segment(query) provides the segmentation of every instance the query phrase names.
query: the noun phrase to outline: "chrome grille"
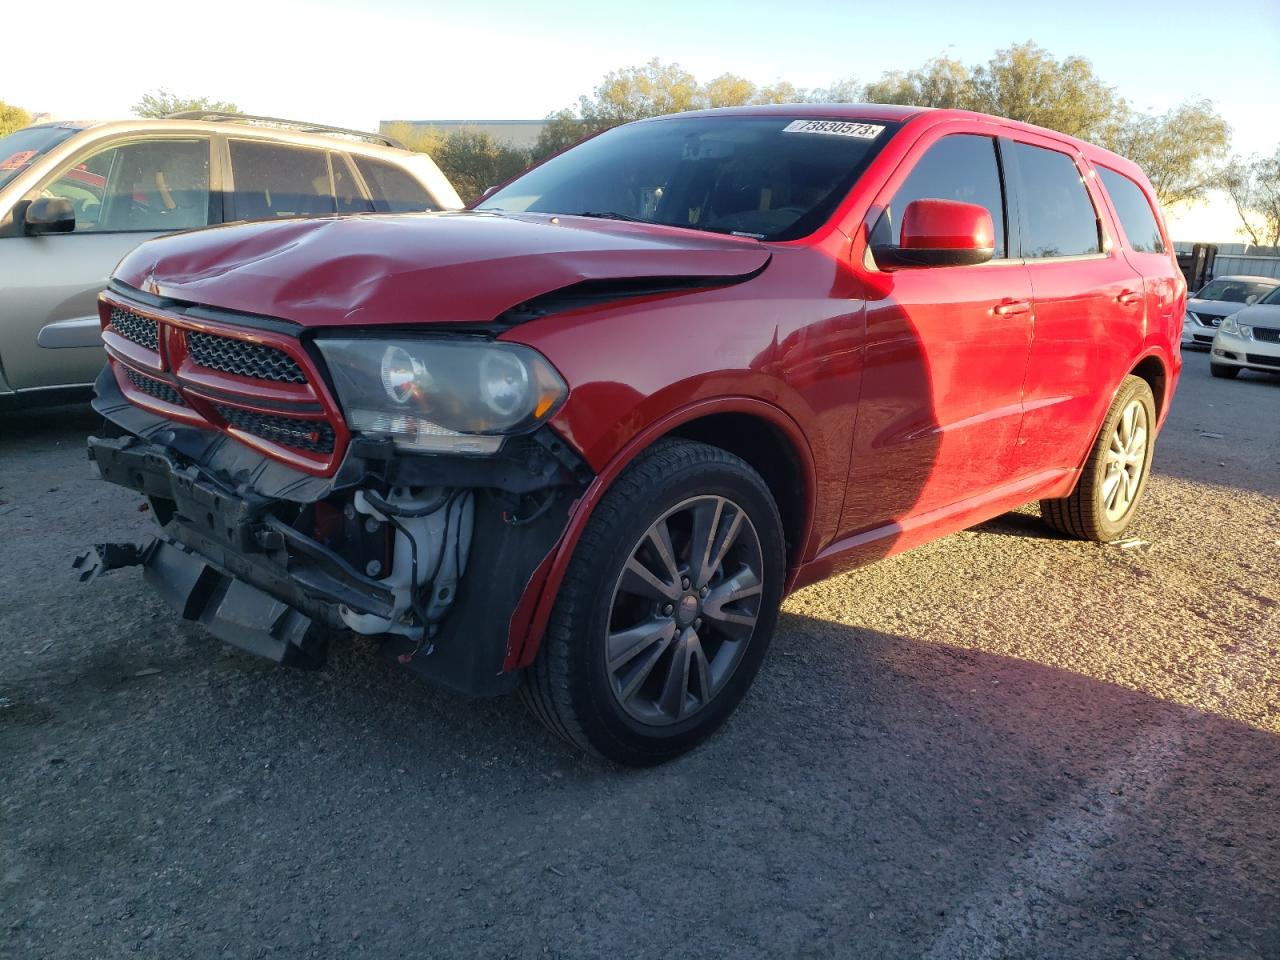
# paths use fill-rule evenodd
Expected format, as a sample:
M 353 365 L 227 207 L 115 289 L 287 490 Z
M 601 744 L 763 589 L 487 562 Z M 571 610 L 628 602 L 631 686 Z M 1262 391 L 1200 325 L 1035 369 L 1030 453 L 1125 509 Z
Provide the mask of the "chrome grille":
M 147 317 L 113 306 L 110 313 L 110 326 L 124 338 L 153 351 L 158 351 L 158 329 L 156 321 Z
M 295 449 L 315 453 L 331 453 L 334 448 L 334 431 L 327 422 L 292 418 L 261 413 L 225 405 L 216 405 L 215 410 L 229 425 L 260 438 Z
M 306 384 L 306 376 L 296 362 L 281 350 L 255 343 L 201 332 L 189 332 L 186 336 L 188 354 L 196 365 L 226 373 L 257 379 L 296 384 Z
M 126 369 L 126 375 L 131 384 L 140 391 L 160 401 L 178 406 L 186 406 L 180 394 L 170 384 L 141 374 L 131 369 Z

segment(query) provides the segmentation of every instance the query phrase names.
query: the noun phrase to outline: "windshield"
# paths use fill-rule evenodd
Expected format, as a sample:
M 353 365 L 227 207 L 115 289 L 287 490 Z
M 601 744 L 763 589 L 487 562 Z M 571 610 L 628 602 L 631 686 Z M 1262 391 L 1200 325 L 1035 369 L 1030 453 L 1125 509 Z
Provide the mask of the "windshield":
M 40 126 L 24 128 L 0 139 L 0 188 L 29 166 L 36 158 L 64 141 L 79 131 L 75 128 L 58 126 Z
M 1195 299 L 1217 301 L 1245 303 L 1249 297 L 1261 298 L 1275 289 L 1274 285 L 1270 283 L 1229 278 L 1219 278 L 1210 282 L 1195 295 Z
M 476 209 L 584 215 L 646 222 L 774 240 L 794 239 L 811 232 L 825 221 L 893 131 L 890 124 L 780 117 L 721 116 L 665 119 L 616 127 L 544 163 L 484 200 Z
M 1258 302 L 1266 304 L 1280 304 L 1280 286 L 1273 288 L 1270 293 Z

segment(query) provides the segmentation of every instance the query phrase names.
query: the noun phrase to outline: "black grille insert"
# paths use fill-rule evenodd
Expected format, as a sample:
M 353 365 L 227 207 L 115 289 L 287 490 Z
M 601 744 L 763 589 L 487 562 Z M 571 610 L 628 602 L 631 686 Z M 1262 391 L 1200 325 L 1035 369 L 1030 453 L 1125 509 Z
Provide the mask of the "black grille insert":
M 181 396 L 170 384 L 139 373 L 131 369 L 126 369 L 126 375 L 131 384 L 140 391 L 160 401 L 177 406 L 186 406 Z
M 110 314 L 110 326 L 124 338 L 153 351 L 158 351 L 158 327 L 155 320 L 118 307 L 112 306 Z
M 1280 343 L 1280 329 L 1267 328 L 1254 326 L 1253 331 L 1253 335 L 1256 340 L 1263 342 Z
M 1246 359 L 1249 364 L 1263 366 L 1280 368 L 1280 357 L 1274 357 L 1262 355 L 1250 354 L 1246 354 Z
M 305 385 L 307 379 L 299 365 L 285 353 L 277 349 L 248 341 L 199 332 L 189 332 L 186 337 L 188 353 L 197 365 L 222 372 L 257 379 Z
M 217 413 L 230 425 L 247 433 L 284 446 L 313 453 L 327 454 L 333 452 L 335 439 L 333 429 L 325 421 L 299 419 L 261 413 L 224 405 L 216 405 Z

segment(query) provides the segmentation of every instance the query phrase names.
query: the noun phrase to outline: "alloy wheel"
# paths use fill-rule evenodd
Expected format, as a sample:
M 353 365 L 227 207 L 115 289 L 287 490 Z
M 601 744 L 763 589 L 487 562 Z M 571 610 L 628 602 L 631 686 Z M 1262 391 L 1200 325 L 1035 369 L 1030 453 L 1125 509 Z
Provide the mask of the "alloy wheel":
M 762 592 L 763 555 L 757 531 L 742 507 L 723 496 L 703 495 L 678 503 L 650 526 L 632 550 L 614 586 L 605 649 L 606 667 L 612 693 L 623 710 L 634 719 L 653 726 L 679 723 L 708 706 L 726 684 L 745 654 L 759 617 Z
M 1136 399 L 1125 406 L 1110 440 L 1104 459 L 1104 474 L 1100 493 L 1102 506 L 1108 520 L 1117 521 L 1131 509 L 1137 497 L 1146 463 L 1149 434 L 1148 415 L 1142 402 Z

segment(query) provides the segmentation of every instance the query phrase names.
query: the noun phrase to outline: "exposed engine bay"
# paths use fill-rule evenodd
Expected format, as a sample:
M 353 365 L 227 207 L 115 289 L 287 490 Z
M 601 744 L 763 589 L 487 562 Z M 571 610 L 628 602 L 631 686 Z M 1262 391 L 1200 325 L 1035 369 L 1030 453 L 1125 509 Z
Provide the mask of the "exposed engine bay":
M 329 642 L 346 632 L 374 639 L 416 672 L 467 693 L 502 693 L 514 685 L 514 675 L 501 669 L 508 648 L 511 613 L 538 566 L 560 538 L 571 503 L 592 475 L 550 430 L 510 439 L 496 456 L 401 455 L 384 442 L 354 442 L 332 478 L 313 477 L 264 456 L 226 436 L 175 423 L 136 406 L 114 389 L 116 380 L 104 374 L 94 406 L 119 436 L 90 438 L 88 454 L 102 478 L 146 495 L 161 530 L 146 544 L 102 544 L 76 561 L 84 580 L 123 566 L 142 565 L 145 578 L 182 617 L 199 623 L 222 640 L 277 661 L 307 666 L 319 663 Z

